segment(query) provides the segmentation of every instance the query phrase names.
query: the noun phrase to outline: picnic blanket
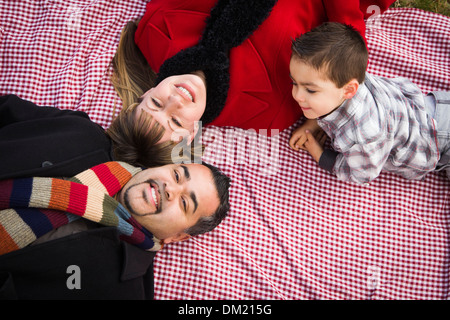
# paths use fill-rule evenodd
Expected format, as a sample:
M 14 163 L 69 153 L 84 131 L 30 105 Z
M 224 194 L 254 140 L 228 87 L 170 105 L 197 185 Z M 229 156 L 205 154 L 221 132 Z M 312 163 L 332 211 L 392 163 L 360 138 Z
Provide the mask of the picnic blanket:
M 450 295 L 450 259 L 449 255 L 450 207 L 450 183 L 442 173 L 432 173 L 423 181 L 408 181 L 392 174 L 384 173 L 370 185 L 363 187 L 340 181 L 320 168 L 306 152 L 293 152 L 287 144 L 293 129 L 300 124 L 301 120 L 290 128 L 270 138 L 258 132 L 228 127 L 211 127 L 204 129 L 202 140 L 206 145 L 204 160 L 216 165 L 232 178 L 231 197 L 231 211 L 225 221 L 214 231 L 180 243 L 167 245 L 155 257 L 155 299 L 448 299 Z M 129 21 L 144 15 L 146 0 L 74 0 L 0 1 L 0 94 L 14 94 L 38 104 L 88 112 L 92 120 L 107 128 L 111 121 L 114 108 L 119 111 L 121 103 L 109 80 L 110 62 L 116 50 L 122 27 Z M 416 9 L 391 9 L 381 14 L 374 13 L 367 21 L 367 39 L 370 52 L 369 72 L 383 76 L 405 76 L 414 81 L 425 93 L 431 90 L 450 90 L 450 18 Z

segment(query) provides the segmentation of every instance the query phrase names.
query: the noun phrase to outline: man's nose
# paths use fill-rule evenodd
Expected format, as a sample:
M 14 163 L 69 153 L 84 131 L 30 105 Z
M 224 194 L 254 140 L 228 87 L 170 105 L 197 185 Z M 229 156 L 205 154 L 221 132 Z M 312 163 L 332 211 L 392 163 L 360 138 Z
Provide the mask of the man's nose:
M 181 184 L 175 183 L 164 183 L 164 192 L 167 200 L 169 200 L 169 201 L 174 199 L 182 192 L 183 188 Z

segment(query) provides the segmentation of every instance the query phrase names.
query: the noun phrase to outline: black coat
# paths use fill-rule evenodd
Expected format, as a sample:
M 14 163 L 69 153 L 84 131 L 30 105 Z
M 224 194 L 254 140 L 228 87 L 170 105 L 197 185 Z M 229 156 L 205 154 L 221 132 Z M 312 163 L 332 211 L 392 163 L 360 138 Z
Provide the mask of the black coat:
M 0 180 L 28 176 L 44 176 L 55 177 L 64 176 L 69 177 L 103 162 L 112 161 L 111 148 L 111 141 L 106 135 L 104 129 L 90 120 L 87 114 L 79 111 L 61 110 L 51 107 L 39 107 L 31 102 L 23 100 L 14 95 L 0 96 Z
M 97 228 L 12 252 L 0 257 L 0 299 L 91 299 L 153 299 L 153 264 L 154 252 L 146 252 L 130 244 L 120 241 L 115 228 Z
M 0 299 L 153 299 L 153 263 L 154 253 L 147 252 L 119 240 L 117 229 L 101 227 L 81 232 L 19 250 L 0 256 Z M 92 122 L 84 112 L 64 110 L 48 107 L 41 107 L 12 95 L 0 97 L 0 179 L 28 176 L 71 177 L 98 164 L 113 160 L 111 153 L 111 141 L 105 134 L 104 129 Z M 71 287 L 78 280 L 81 287 Z

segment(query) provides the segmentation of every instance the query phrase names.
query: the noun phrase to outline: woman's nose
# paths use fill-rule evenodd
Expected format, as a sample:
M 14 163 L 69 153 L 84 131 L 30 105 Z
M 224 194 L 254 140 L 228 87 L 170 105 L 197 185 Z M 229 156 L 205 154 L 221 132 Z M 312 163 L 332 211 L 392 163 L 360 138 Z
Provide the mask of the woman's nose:
M 171 94 L 168 98 L 168 107 L 171 108 L 177 109 L 182 106 L 183 106 L 183 100 L 179 95 L 175 94 Z

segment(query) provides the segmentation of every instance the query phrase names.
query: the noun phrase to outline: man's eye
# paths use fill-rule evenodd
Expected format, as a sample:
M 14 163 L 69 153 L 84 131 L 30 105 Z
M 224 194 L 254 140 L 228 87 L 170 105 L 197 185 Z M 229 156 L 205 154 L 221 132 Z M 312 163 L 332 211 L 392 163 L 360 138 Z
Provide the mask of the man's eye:
M 152 101 L 155 106 L 159 108 L 162 108 L 162 106 L 158 101 L 153 98 L 151 98 Z
M 187 212 L 187 204 L 185 199 L 183 198 L 181 198 L 182 204 L 185 212 L 186 210 Z

